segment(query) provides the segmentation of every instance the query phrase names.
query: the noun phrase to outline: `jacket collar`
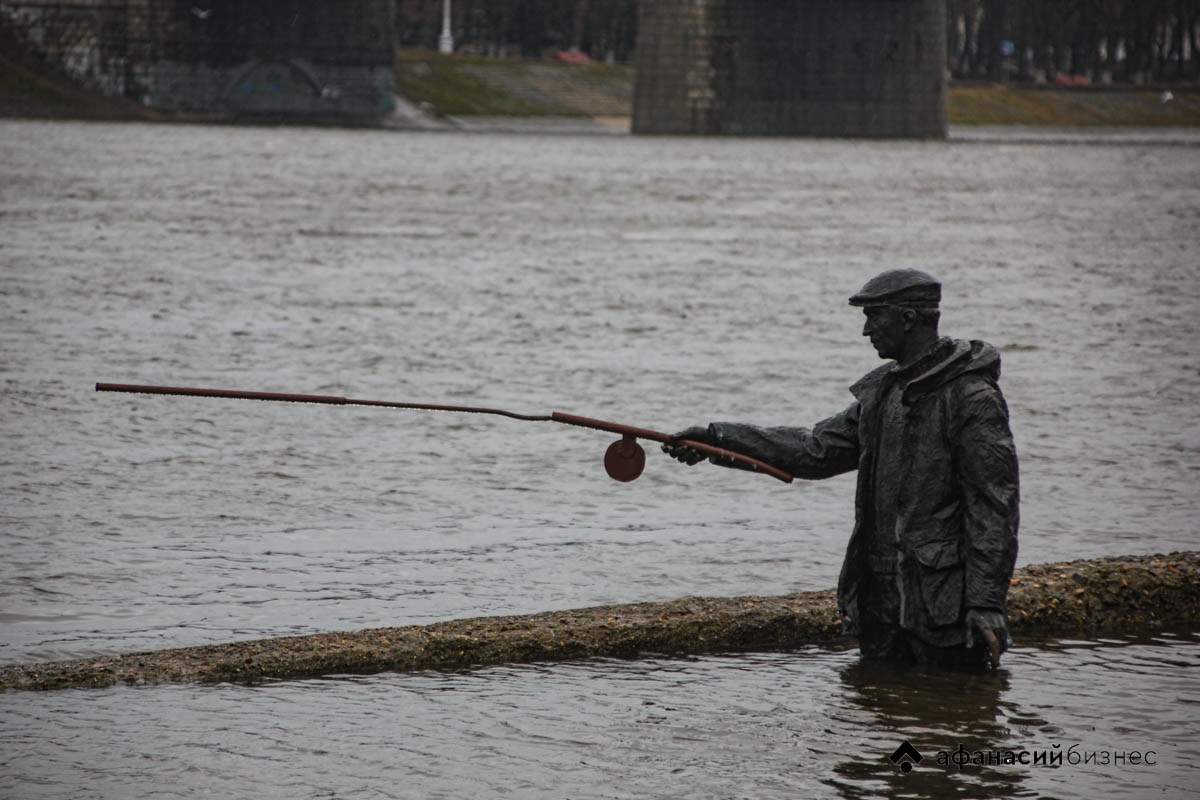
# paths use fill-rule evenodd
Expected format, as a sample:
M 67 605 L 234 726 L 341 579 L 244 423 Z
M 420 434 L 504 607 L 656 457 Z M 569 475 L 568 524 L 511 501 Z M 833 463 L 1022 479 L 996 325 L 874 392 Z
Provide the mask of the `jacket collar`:
M 990 344 L 942 337 L 913 363 L 902 368 L 895 361 L 881 366 L 866 375 L 853 385 L 850 390 L 862 402 L 870 395 L 898 381 L 903 387 L 905 404 L 911 404 L 920 396 L 934 390 L 962 374 L 971 371 L 987 372 L 994 379 L 999 376 L 999 355 Z
M 904 367 L 897 365 L 893 366 L 893 380 L 900 382 L 903 386 L 906 397 L 911 393 L 920 393 L 934 388 L 953 374 L 957 374 L 958 363 L 970 357 L 971 345 L 965 341 L 942 337 L 932 345 L 914 362 Z

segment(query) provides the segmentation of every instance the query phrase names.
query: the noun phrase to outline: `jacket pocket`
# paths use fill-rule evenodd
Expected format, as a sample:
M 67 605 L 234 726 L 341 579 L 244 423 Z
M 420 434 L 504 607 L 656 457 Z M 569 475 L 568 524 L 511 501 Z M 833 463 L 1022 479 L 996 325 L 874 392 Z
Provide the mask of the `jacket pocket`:
M 965 572 L 958 540 L 940 540 L 926 543 L 914 549 L 913 554 L 920 566 L 918 573 L 919 591 L 923 605 L 932 625 L 937 626 L 948 625 L 957 621 L 962 610 Z

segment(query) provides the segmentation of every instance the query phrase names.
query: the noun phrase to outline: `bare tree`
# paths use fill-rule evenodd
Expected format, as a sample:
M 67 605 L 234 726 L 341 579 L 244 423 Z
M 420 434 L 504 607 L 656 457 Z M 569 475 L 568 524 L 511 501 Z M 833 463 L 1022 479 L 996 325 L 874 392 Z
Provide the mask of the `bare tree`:
M 1097 79 L 1102 75 L 1120 81 L 1188 81 L 1200 78 L 1200 0 L 946 0 L 947 67 L 956 79 L 997 80 L 1068 76 Z M 452 0 L 456 41 L 486 54 L 543 57 L 559 49 L 575 48 L 597 60 L 629 61 L 634 56 L 638 0 Z M 397 0 L 397 26 L 402 44 L 436 47 L 443 0 Z

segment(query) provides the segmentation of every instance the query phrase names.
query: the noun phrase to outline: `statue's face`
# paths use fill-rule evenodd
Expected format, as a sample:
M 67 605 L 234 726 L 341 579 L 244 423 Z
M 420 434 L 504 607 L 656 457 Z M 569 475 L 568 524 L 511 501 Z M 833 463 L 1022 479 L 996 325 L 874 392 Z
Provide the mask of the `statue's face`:
M 904 346 L 909 328 L 904 315 L 904 309 L 894 306 L 871 306 L 863 308 L 866 319 L 862 333 L 869 338 L 881 359 L 900 359 L 904 352 Z

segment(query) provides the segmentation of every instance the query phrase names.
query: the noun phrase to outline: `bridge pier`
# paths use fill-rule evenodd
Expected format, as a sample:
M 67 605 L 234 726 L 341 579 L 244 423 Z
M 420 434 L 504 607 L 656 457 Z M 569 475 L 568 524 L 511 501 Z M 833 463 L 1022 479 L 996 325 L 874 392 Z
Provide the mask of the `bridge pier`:
M 632 125 L 633 133 L 759 135 L 938 139 L 946 137 L 946 0 L 644 0 L 639 3 L 637 67 Z

